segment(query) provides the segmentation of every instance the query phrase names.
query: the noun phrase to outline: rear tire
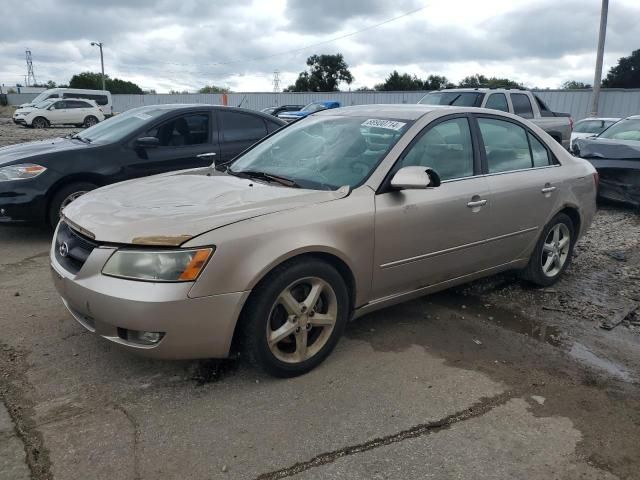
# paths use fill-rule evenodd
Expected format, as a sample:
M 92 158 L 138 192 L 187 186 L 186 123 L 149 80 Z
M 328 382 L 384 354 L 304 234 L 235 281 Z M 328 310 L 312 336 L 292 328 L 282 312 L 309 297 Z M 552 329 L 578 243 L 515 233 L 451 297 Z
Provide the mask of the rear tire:
M 61 211 L 70 203 L 80 196 L 98 187 L 94 184 L 89 182 L 75 182 L 64 186 L 53 195 L 49 207 L 47 221 L 52 228 L 55 228 L 59 221 Z
M 41 129 L 46 128 L 50 126 L 50 123 L 46 118 L 42 117 L 36 117 L 32 122 L 32 127 L 37 129 Z
M 522 277 L 534 284 L 545 287 L 552 285 L 557 282 L 563 273 L 567 269 L 571 262 L 576 233 L 572 220 L 565 213 L 559 213 L 545 227 L 542 232 L 527 266 L 521 273 Z
M 325 360 L 337 343 L 347 322 L 350 307 L 348 290 L 344 280 L 338 271 L 328 263 L 312 258 L 306 258 L 289 261 L 278 267 L 267 276 L 253 292 L 244 309 L 241 321 L 242 347 L 251 363 L 276 377 L 294 377 L 308 372 Z
M 93 126 L 99 122 L 99 121 L 95 116 L 91 115 L 88 115 L 84 120 L 83 124 L 85 128 L 89 128 L 89 127 Z

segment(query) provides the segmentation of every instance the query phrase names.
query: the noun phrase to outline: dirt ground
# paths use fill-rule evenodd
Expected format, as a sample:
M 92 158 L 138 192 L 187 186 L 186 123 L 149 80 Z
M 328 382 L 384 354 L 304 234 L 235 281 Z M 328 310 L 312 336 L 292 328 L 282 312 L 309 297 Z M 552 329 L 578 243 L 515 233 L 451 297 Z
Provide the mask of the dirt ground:
M 334 354 L 319 369 L 294 380 L 269 379 L 240 361 L 164 362 L 137 358 L 91 335 L 71 319 L 57 297 L 50 280 L 47 254 L 51 234 L 29 227 L 0 227 L 0 394 L 9 416 L 3 417 L 0 403 L 0 478 L 69 479 L 237 478 L 358 479 L 478 478 L 505 479 L 640 479 L 640 214 L 621 206 L 603 205 L 587 235 L 577 244 L 573 264 L 559 283 L 548 289 L 535 289 L 507 273 L 370 314 L 351 323 Z M 0 144 L 59 135 L 63 129 L 35 131 L 0 124 Z

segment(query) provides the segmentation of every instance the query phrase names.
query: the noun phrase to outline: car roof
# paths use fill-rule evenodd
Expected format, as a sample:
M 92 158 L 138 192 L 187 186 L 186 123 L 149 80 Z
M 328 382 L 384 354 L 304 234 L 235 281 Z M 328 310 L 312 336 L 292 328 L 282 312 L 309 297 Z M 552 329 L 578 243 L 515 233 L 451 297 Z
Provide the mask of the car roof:
M 445 109 L 453 111 L 452 113 L 465 111 L 477 112 L 478 108 L 467 108 L 451 106 L 442 106 L 415 104 L 373 104 L 371 105 L 365 105 L 351 106 L 321 111 L 314 114 L 314 116 L 318 116 L 323 115 L 328 116 L 337 115 L 342 116 L 365 117 L 381 117 L 402 120 L 415 120 L 435 110 L 441 110 Z
M 611 121 L 617 121 L 621 119 L 620 117 L 587 117 L 577 121 L 576 124 L 581 122 L 588 121 L 596 120 Z
M 634 115 L 630 116 L 625 118 L 626 119 L 636 120 L 640 119 L 640 115 Z
M 457 88 L 443 89 L 427 93 L 431 93 L 452 92 L 452 93 L 459 92 L 478 92 L 482 93 L 493 92 L 508 92 L 512 91 L 517 92 L 526 92 L 526 89 L 512 88 L 501 88 L 479 87 L 474 88 Z
M 257 110 L 251 110 L 245 108 L 221 105 L 205 104 L 195 103 L 197 104 L 158 104 L 135 107 L 139 111 L 157 110 L 174 111 L 186 111 L 205 108 L 220 109 L 226 109 L 246 113 L 251 113 L 257 116 L 259 116 L 272 121 L 281 122 L 278 118 L 264 113 Z M 286 124 L 282 120 L 283 125 Z

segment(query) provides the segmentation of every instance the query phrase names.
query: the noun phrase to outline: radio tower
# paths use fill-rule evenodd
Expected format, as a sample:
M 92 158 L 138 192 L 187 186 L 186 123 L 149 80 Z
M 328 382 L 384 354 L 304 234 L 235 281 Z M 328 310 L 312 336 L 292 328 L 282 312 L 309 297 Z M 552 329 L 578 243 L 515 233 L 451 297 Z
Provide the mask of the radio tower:
M 273 72 L 273 92 L 276 93 L 280 92 L 280 85 L 279 70 L 278 72 L 277 70 Z
M 31 50 L 27 48 L 25 52 L 25 55 L 27 66 L 26 86 L 34 85 L 36 84 L 36 80 L 33 68 L 32 59 L 32 55 Z

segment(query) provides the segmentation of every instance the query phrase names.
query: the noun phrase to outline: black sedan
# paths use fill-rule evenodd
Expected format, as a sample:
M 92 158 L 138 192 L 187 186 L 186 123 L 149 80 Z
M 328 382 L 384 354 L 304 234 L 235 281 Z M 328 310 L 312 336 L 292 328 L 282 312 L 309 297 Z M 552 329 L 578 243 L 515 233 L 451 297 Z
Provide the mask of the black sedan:
M 0 148 L 0 222 L 31 222 L 55 225 L 63 208 L 80 195 L 101 186 L 129 179 L 172 171 L 205 166 L 228 161 L 260 139 L 287 124 L 283 120 L 261 113 L 239 108 L 205 105 L 154 105 L 132 109 L 81 132 L 64 138 L 13 145 Z

